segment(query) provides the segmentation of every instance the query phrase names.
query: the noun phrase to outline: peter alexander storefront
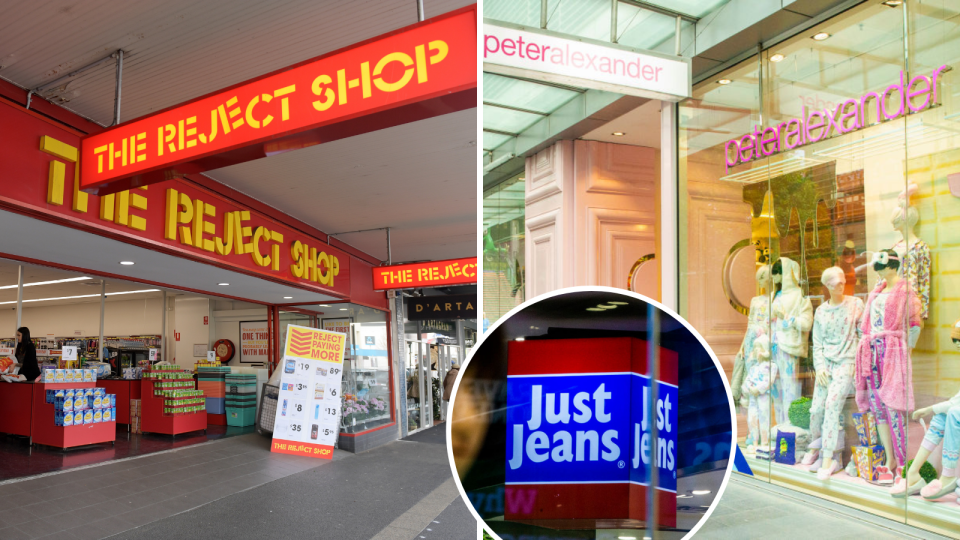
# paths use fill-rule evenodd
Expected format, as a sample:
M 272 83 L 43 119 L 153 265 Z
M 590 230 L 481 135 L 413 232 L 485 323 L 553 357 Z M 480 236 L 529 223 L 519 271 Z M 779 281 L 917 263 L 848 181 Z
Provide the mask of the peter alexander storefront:
M 960 82 L 954 67 L 960 65 L 959 0 L 929 2 L 865 2 L 795 36 L 759 47 L 757 53 L 695 85 L 692 98 L 681 103 L 678 111 L 680 313 L 702 333 L 736 383 L 763 372 L 772 387 L 754 392 L 733 388 L 744 406 L 738 407 L 739 472 L 856 508 L 874 515 L 954 537 L 960 536 L 960 503 L 952 488 L 960 437 L 960 244 Z M 836 305 L 863 316 L 844 333 L 837 330 Z M 908 479 L 887 484 L 918 457 L 927 462 Z M 832 305 L 829 287 L 840 284 L 847 301 Z M 884 293 L 870 299 L 878 284 L 885 283 Z

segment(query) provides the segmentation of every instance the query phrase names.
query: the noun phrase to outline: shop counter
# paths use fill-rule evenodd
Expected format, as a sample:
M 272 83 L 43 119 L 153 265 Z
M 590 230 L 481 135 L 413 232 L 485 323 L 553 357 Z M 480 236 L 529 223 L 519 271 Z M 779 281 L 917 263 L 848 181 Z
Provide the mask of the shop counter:
M 96 381 L 96 386 L 105 388 L 107 393 L 116 395 L 116 423 L 127 424 L 131 424 L 130 413 L 130 399 L 141 399 L 141 380 L 113 379 L 104 379 Z
M 66 448 L 116 441 L 116 427 L 115 422 L 104 422 L 92 424 L 69 426 L 56 426 L 55 421 L 55 408 L 54 404 L 46 402 L 46 390 L 89 388 L 96 387 L 96 382 L 51 383 L 33 383 L 32 408 L 32 430 L 31 443 Z
M 28 437 L 31 436 L 32 420 L 33 394 L 36 383 L 26 382 L 18 383 L 0 383 L 0 433 L 14 434 Z

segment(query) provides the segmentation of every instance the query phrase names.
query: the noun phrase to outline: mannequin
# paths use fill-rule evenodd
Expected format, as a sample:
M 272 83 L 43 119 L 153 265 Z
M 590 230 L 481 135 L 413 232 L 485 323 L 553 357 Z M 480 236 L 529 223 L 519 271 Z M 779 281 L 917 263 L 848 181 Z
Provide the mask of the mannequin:
M 813 325 L 813 361 L 816 373 L 815 387 L 810 412 L 810 435 L 812 442 L 800 464 L 810 466 L 810 472 L 817 472 L 819 480 L 826 480 L 833 474 L 839 471 L 842 464 L 835 457 L 835 451 L 843 448 L 842 423 L 842 409 L 846 399 L 853 387 L 853 373 L 856 357 L 856 350 L 860 335 L 859 326 L 864 307 L 863 302 L 859 298 L 844 295 L 846 281 L 844 269 L 835 266 L 827 269 L 822 273 L 821 282 L 828 290 L 831 299 L 817 308 Z
M 769 340 L 766 335 L 760 334 L 755 339 L 748 362 L 751 366 L 745 377 L 741 390 L 748 401 L 748 423 L 751 439 L 760 443 L 759 448 L 769 452 L 770 424 L 770 389 L 773 382 L 777 380 L 778 370 L 776 364 L 770 362 L 770 347 Z M 753 453 L 757 449 L 748 446 L 747 453 Z
M 910 354 L 908 348 L 915 344 L 922 324 L 919 299 L 908 282 L 899 276 L 900 260 L 896 251 L 888 249 L 874 254 L 872 267 L 882 278 L 868 298 L 861 324 L 862 337 L 857 348 L 855 375 L 857 405 L 861 412 L 871 411 L 877 419 L 878 434 L 885 451 L 886 465 L 879 467 L 878 482 L 893 484 L 895 471 L 904 465 L 906 458 L 906 411 L 914 409 Z
M 771 391 L 777 425 L 789 423 L 787 413 L 792 402 L 800 397 L 800 384 L 797 378 L 798 360 L 808 355 L 808 336 L 813 323 L 813 314 L 812 305 L 799 286 L 800 268 L 798 264 L 790 259 L 782 257 L 772 266 L 773 281 L 781 283 L 781 289 L 776 295 L 771 307 L 773 336 L 772 345 L 772 357 L 779 370 L 779 377 L 774 383 Z
M 769 265 L 763 265 L 756 271 L 756 280 L 758 285 L 765 293 L 752 298 L 750 304 L 747 330 L 740 348 L 735 358 L 731 388 L 733 393 L 734 403 L 741 402 L 743 380 L 752 365 L 749 361 L 755 340 L 761 333 L 766 333 L 769 323 L 770 305 L 772 294 L 772 280 L 771 269 Z M 748 445 L 752 441 L 748 440 Z
M 925 498 L 932 500 L 945 496 L 957 488 L 956 470 L 960 445 L 960 391 L 950 399 L 932 406 L 919 409 L 913 413 L 912 417 L 915 421 L 933 412 L 934 416 L 918 451 L 908 471 L 905 482 L 898 481 L 891 491 L 893 497 L 901 498 L 918 493 Z M 943 440 L 943 451 L 942 460 L 943 468 L 940 478 L 928 484 L 919 476 L 919 470 L 934 449 Z M 953 345 L 960 351 L 960 320 L 958 320 L 950 332 Z
M 930 290 L 931 284 L 931 256 L 929 246 L 915 234 L 915 229 L 919 219 L 917 208 L 908 205 L 907 195 L 915 192 L 918 187 L 914 184 L 910 184 L 908 190 L 900 195 L 900 202 L 891 217 L 891 223 L 900 234 L 902 238 L 893 248 L 899 256 L 902 262 L 900 276 L 906 278 L 913 287 L 920 300 L 921 306 L 921 318 L 925 320 L 929 317 Z

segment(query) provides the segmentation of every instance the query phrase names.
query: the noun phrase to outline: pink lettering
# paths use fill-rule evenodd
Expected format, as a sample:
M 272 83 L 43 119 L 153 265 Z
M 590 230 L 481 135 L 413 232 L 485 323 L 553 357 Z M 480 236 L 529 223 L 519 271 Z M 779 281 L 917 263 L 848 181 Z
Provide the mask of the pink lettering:
M 489 53 L 495 53 L 499 52 L 500 48 L 500 44 L 498 39 L 494 36 L 489 35 L 485 35 L 484 40 L 484 58 L 486 58 Z M 491 49 L 491 41 L 494 45 Z
M 503 39 L 501 43 L 501 50 L 504 55 L 509 56 L 513 56 L 516 50 L 516 44 L 513 40 L 509 39 Z
M 907 92 L 907 105 L 912 112 L 919 112 L 929 105 L 931 98 L 932 83 L 930 78 L 923 75 L 918 75 L 911 79 Z M 914 98 L 924 96 L 924 98 L 920 105 L 914 105 Z M 925 83 L 926 86 L 919 89 L 915 89 L 916 83 Z

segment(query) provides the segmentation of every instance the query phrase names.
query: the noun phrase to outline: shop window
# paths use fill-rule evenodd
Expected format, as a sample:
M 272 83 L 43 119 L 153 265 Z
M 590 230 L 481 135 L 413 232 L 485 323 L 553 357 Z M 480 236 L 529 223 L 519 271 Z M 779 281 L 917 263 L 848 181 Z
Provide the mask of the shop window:
M 487 190 L 484 195 L 483 267 L 484 293 L 484 325 L 491 324 L 525 300 L 525 209 L 524 196 L 525 184 L 523 172 L 507 181 Z
M 742 404 L 738 417 L 739 444 L 755 476 L 940 533 L 955 535 L 960 525 L 960 510 L 952 490 L 957 439 L 945 435 L 952 413 L 960 419 L 960 338 L 957 278 L 960 274 L 960 146 L 957 57 L 955 25 L 960 19 L 960 0 L 860 5 L 700 84 L 680 109 L 681 180 L 687 196 L 681 199 L 681 309 L 715 349 Z M 918 489 L 923 481 L 931 488 L 903 497 L 903 487 Z M 938 500 L 923 500 L 937 491 L 951 491 Z
M 391 412 L 393 405 L 391 390 L 391 374 L 388 349 L 388 314 L 382 311 L 354 304 L 337 304 L 321 317 L 321 328 L 337 330 L 349 328 L 348 341 L 345 355 L 342 391 L 344 397 L 341 427 L 343 433 L 359 433 L 388 424 L 393 421 Z

